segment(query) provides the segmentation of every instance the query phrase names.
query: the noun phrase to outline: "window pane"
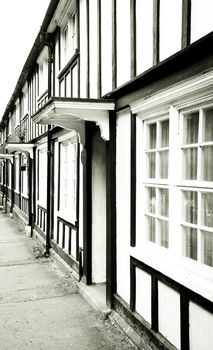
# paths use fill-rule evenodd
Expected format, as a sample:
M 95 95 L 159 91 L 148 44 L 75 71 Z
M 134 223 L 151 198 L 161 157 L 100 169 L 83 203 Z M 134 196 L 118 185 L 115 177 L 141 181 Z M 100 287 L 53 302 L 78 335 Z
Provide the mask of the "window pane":
M 160 245 L 164 247 L 168 247 L 168 222 L 163 220 L 159 220 L 160 237 Z
M 148 239 L 153 242 L 157 241 L 156 240 L 155 223 L 155 218 L 147 216 L 149 217 L 147 217 L 148 223 Z
M 183 229 L 183 252 L 184 256 L 197 260 L 197 229 L 184 227 L 186 228 Z
M 203 260 L 204 264 L 211 266 L 213 266 L 213 233 L 207 232 L 206 231 L 202 231 L 203 249 Z
M 213 161 L 213 146 L 205 146 L 207 147 L 203 147 L 203 167 L 203 180 L 206 181 L 213 181 L 213 165 L 212 167 Z
M 156 147 L 156 124 L 152 124 L 150 125 L 149 126 L 149 138 L 148 149 L 155 149 Z
M 213 23 L 212 19 L 213 7 L 213 1 L 211 0 L 191 0 L 191 42 L 192 42 L 200 38 L 213 30 Z
M 186 149 L 182 152 L 184 152 L 184 157 L 185 165 L 184 163 L 185 174 L 184 178 L 187 180 L 196 180 L 197 178 L 197 148 L 188 148 L 190 149 Z
M 189 144 L 197 143 L 198 142 L 198 138 L 199 120 L 199 113 L 197 112 L 195 113 L 191 113 L 185 116 L 185 127 L 186 131 L 184 143 Z
M 206 226 L 213 227 L 213 193 L 206 193 L 202 194 L 202 224 Z
M 183 201 L 183 208 L 184 212 L 183 216 L 184 221 L 189 223 L 196 224 L 197 224 L 197 192 L 189 191 L 183 191 L 184 200 Z
M 151 178 L 155 178 L 155 174 L 156 162 L 156 153 L 154 152 L 150 152 L 152 153 L 148 153 L 148 177 Z
M 164 120 L 166 121 L 161 122 L 161 147 L 168 147 L 169 145 L 169 120 Z
M 160 215 L 167 217 L 168 217 L 169 207 L 169 198 L 168 193 L 169 193 L 167 189 L 159 189 L 159 206 L 160 210 L 159 211 Z
M 205 126 L 204 137 L 204 141 L 213 141 L 213 111 L 212 109 L 205 111 Z
M 148 193 L 148 211 L 151 213 L 155 213 L 156 209 L 156 189 L 152 187 L 148 187 L 147 189 Z
M 163 179 L 167 179 L 168 177 L 168 151 L 161 151 L 160 154 L 160 178 Z

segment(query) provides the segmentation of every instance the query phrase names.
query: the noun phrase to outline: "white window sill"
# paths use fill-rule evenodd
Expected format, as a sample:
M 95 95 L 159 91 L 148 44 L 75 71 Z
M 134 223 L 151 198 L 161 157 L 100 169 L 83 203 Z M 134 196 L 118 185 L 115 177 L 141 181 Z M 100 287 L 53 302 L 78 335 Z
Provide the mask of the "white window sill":
M 154 269 L 159 271 L 163 274 L 169 277 L 173 280 L 181 284 L 199 294 L 202 295 L 209 300 L 213 301 L 213 268 L 206 265 L 185 257 L 177 255 L 172 251 L 166 248 L 160 247 L 154 243 L 146 241 L 143 241 L 143 249 L 141 249 L 141 245 L 136 247 L 130 247 L 130 255 L 143 262 Z
M 60 217 L 74 226 L 75 226 L 76 222 L 76 218 L 74 218 L 69 214 L 62 211 L 58 211 L 57 216 L 58 216 Z

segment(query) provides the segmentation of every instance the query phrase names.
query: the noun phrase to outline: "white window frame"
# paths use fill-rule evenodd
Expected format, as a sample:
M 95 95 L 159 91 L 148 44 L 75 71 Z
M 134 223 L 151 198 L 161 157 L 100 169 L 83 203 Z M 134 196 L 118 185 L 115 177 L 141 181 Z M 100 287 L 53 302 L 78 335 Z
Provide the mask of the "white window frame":
M 76 132 L 72 132 L 67 135 L 62 136 L 58 139 L 60 151 L 60 180 L 59 206 L 58 215 L 68 221 L 75 225 L 77 217 L 76 207 L 77 199 L 77 163 L 78 159 L 77 155 L 78 149 L 78 138 Z M 68 163 L 69 170 L 66 176 L 68 176 L 68 179 L 62 178 L 65 173 L 64 169 L 62 149 L 63 145 L 68 148 L 68 156 L 70 160 Z M 65 184 L 63 184 L 63 180 L 68 180 L 68 187 L 70 187 L 70 196 L 67 200 L 67 203 L 63 202 L 62 198 L 67 190 Z M 72 201 L 71 197 L 74 197 L 73 204 L 72 206 Z M 75 150 L 71 148 L 73 146 Z M 71 158 L 71 154 L 73 157 Z
M 37 152 L 38 158 L 37 156 L 38 162 L 38 173 L 37 188 L 39 192 L 38 193 L 38 197 L 37 204 L 46 209 L 47 205 L 47 145 L 45 144 L 39 147 L 38 146 Z
M 37 100 L 39 100 L 42 95 L 47 91 L 48 87 L 48 50 L 47 46 L 45 46 L 40 55 L 37 61 L 39 68 L 39 95 Z

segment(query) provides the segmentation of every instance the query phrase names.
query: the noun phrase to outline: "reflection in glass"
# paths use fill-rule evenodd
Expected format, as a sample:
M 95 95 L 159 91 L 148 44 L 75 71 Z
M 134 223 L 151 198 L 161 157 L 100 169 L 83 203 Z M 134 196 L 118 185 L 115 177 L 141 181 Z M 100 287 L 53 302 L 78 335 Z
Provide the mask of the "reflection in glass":
M 213 181 L 213 146 L 206 146 L 204 147 L 203 148 L 203 153 L 202 151 L 203 159 L 203 180 L 206 181 Z
M 197 112 L 193 112 L 195 113 L 191 113 L 185 116 L 185 128 L 186 126 L 185 142 L 186 144 L 190 144 L 197 143 L 198 141 L 199 120 L 199 113 Z
M 212 109 L 205 111 L 205 125 L 204 136 L 204 140 L 202 140 L 207 142 L 209 141 L 213 141 L 213 109 Z
M 169 120 L 165 120 L 161 122 L 161 147 L 168 147 L 169 145 Z
M 147 217 L 148 221 L 148 237 L 149 241 L 155 242 L 156 241 L 156 237 L 155 222 L 155 218 L 147 216 L 149 217 Z
M 192 228 L 188 227 L 184 227 L 183 232 L 183 252 L 184 256 L 197 260 L 197 229 Z
M 159 220 L 160 237 L 160 245 L 167 248 L 168 246 L 168 222 L 163 220 Z
M 205 231 L 202 231 L 203 247 L 203 260 L 204 264 L 211 266 L 213 266 L 213 233 Z
M 155 149 L 156 147 L 156 123 L 154 124 L 150 124 L 149 127 L 149 140 L 148 149 Z
M 148 158 L 148 177 L 151 178 L 155 178 L 155 174 L 156 162 L 156 154 L 155 152 L 151 152 L 147 154 Z
M 196 180 L 197 178 L 197 148 L 189 148 L 183 150 L 184 154 L 185 166 L 185 172 L 184 176 L 185 180 Z
M 156 209 L 156 188 L 152 187 L 148 187 L 147 189 L 148 193 L 148 211 L 151 213 L 155 213 Z
M 168 189 L 159 189 L 159 206 L 160 210 L 159 208 L 160 215 L 167 217 L 168 217 L 169 206 L 169 202 Z
M 213 193 L 203 193 L 202 196 L 202 224 L 209 227 L 213 227 Z
M 160 154 L 160 178 L 163 179 L 167 179 L 168 177 L 168 156 L 169 152 L 167 151 L 162 151 L 158 154 Z
M 190 223 L 197 224 L 197 192 L 189 191 L 183 191 L 184 199 L 184 203 L 183 201 L 184 207 L 183 205 L 184 213 L 184 221 Z

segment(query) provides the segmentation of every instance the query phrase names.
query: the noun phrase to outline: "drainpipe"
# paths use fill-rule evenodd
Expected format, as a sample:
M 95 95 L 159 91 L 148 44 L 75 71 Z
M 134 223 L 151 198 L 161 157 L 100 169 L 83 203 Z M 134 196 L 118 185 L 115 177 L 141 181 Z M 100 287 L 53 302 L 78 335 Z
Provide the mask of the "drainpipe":
M 45 256 L 48 257 L 50 253 L 51 241 L 51 208 L 52 192 L 52 188 L 51 184 L 52 178 L 51 170 L 52 164 L 52 157 L 51 142 L 52 140 L 51 127 L 52 126 L 48 125 L 47 139 L 47 222 L 46 237 L 45 252 Z M 52 98 L 51 97 L 52 87 L 52 65 L 53 47 L 51 39 L 51 37 L 48 33 L 44 33 L 43 36 L 43 41 L 46 46 L 48 46 L 48 99 Z

